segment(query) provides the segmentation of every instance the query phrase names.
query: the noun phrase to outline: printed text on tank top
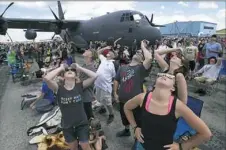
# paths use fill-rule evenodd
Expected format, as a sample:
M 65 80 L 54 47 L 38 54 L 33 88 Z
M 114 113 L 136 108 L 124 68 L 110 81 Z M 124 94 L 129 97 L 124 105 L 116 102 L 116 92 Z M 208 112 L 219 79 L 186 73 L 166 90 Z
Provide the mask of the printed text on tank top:
M 154 114 L 154 113 L 151 112 L 149 108 L 151 100 L 152 100 L 152 93 L 150 92 L 147 98 L 147 101 L 145 105 L 145 108 L 147 112 Z M 169 102 L 168 105 L 168 111 L 166 115 L 168 115 L 170 112 L 172 105 L 174 97 L 175 96 L 170 96 Z

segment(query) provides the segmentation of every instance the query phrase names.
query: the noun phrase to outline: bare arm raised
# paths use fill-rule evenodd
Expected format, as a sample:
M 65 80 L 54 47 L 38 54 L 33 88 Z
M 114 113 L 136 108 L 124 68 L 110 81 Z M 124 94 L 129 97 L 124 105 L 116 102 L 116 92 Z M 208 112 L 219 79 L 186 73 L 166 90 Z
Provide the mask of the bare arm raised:
M 145 69 L 149 69 L 151 66 L 152 59 L 152 55 L 148 50 L 146 47 L 147 47 L 147 45 L 144 40 L 143 42 L 142 40 L 141 44 L 141 48 L 143 52 L 145 60 L 143 62 L 143 67 L 144 65 Z
M 71 66 L 74 68 L 76 68 L 79 72 L 83 72 L 84 73 L 88 76 L 89 76 L 89 78 L 83 81 L 83 87 L 84 89 L 88 87 L 93 84 L 93 83 L 96 79 L 97 78 L 97 74 L 96 73 L 92 71 L 82 67 L 75 63 L 74 62 Z
M 181 51 L 181 49 L 179 48 L 171 48 L 167 49 L 163 49 L 155 50 L 154 58 L 155 56 L 155 58 L 162 70 L 165 70 L 169 68 L 169 66 L 165 60 L 163 60 L 165 59 L 161 57 L 161 55 L 171 53 L 172 52 Z
M 44 80 L 47 84 L 50 89 L 55 93 L 58 91 L 58 86 L 57 82 L 53 80 L 54 78 L 60 74 L 60 72 L 64 71 L 65 69 L 64 65 L 62 63 L 60 67 L 53 70 L 47 74 L 44 78 Z

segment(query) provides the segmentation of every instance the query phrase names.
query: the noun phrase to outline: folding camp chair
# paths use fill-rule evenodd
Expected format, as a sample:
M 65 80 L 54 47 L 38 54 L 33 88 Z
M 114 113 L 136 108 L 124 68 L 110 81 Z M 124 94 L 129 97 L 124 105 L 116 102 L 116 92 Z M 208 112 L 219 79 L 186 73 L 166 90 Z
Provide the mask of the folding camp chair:
M 209 96 L 213 94 L 211 93 L 216 93 L 216 89 L 218 89 L 219 83 L 220 81 L 221 71 L 220 71 L 216 80 L 215 82 L 214 80 L 214 82 L 210 84 L 199 82 L 195 80 L 194 81 L 195 87 L 194 85 L 195 89 L 195 90 L 202 89 L 204 89 Z M 222 68 L 221 69 L 222 71 Z
M 179 118 L 176 131 L 174 135 L 174 141 L 178 142 L 185 141 L 191 137 L 191 136 L 196 134 L 196 131 L 189 126 L 183 118 Z M 203 103 L 205 103 L 203 101 L 193 97 L 189 96 L 188 95 L 188 99 L 187 106 L 199 117 L 201 116 L 201 112 L 203 107 Z
M 225 59 L 223 60 L 222 61 L 222 66 L 221 70 L 219 74 L 219 80 L 221 80 L 226 77 L 226 59 Z

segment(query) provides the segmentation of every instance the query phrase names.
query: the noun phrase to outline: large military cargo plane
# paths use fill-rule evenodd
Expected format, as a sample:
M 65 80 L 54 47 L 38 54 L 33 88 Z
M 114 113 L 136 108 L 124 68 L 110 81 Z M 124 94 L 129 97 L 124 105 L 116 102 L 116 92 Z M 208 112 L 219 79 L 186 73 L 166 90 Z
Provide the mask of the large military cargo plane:
M 161 32 L 155 27 L 163 27 L 160 25 L 156 25 L 152 23 L 153 19 L 153 13 L 150 21 L 146 16 L 141 13 L 137 11 L 129 10 L 125 10 L 108 13 L 102 16 L 96 17 L 89 20 L 65 20 L 63 10 L 60 1 L 58 1 L 58 16 L 50 9 L 55 19 L 28 19 L 8 18 L 4 18 L 3 16 L 7 9 L 13 5 L 13 2 L 9 4 L 7 8 L 3 12 L 0 17 L 0 35 L 7 35 L 7 29 L 10 28 L 25 29 L 25 37 L 29 40 L 34 40 L 37 36 L 37 32 L 54 32 L 54 35 L 60 35 L 63 40 L 68 43 L 71 42 L 73 45 L 73 47 L 80 48 L 84 48 L 88 46 L 88 41 L 105 41 L 109 39 L 116 39 L 121 37 L 123 39 L 119 42 L 124 45 L 131 46 L 134 41 L 138 42 L 144 39 L 148 40 L 152 44 L 154 44 L 156 40 L 161 40 Z

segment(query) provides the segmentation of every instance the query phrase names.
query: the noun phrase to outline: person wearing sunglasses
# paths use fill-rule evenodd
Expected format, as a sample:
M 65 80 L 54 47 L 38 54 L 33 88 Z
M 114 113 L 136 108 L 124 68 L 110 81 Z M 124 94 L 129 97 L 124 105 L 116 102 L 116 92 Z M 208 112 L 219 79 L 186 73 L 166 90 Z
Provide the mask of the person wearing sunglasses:
M 94 85 L 93 84 L 85 89 L 84 89 L 83 93 L 83 97 L 84 107 L 88 120 L 91 120 L 89 119 L 94 118 L 92 107 L 92 102 L 94 97 L 95 97 L 93 89 L 94 89 Z M 85 68 L 94 72 L 96 72 L 97 69 L 95 67 L 95 61 L 98 57 L 97 52 L 93 49 L 88 49 L 83 53 L 84 61 L 85 63 L 81 66 L 84 68 Z M 79 78 L 83 81 L 89 78 L 85 73 L 81 72 L 79 75 Z
M 204 122 L 189 109 L 187 105 L 186 105 L 173 94 L 175 90 L 176 80 L 174 75 L 166 73 L 159 73 L 154 86 L 153 90 L 147 93 L 142 93 L 134 97 L 127 102 L 124 107 L 124 110 L 127 118 L 134 130 L 135 135 L 137 142 L 141 144 L 143 149 L 146 150 L 188 150 L 201 144 L 206 141 L 210 140 L 212 134 L 210 130 Z M 177 125 L 178 117 L 182 117 L 193 129 L 197 131 L 197 134 L 192 137 L 185 142 L 181 143 L 174 143 L 173 138 Z M 134 118 L 133 111 L 136 107 L 141 107 L 141 128 L 139 128 L 137 123 Z
M 185 59 L 182 54 L 182 48 L 180 47 L 176 47 L 178 48 L 172 48 L 156 50 L 154 54 L 154 56 L 159 66 L 162 70 L 162 72 L 172 74 L 176 76 L 177 85 L 176 88 L 176 92 L 179 99 L 186 104 L 187 102 L 187 84 L 185 78 L 187 75 L 189 69 L 189 64 L 188 60 Z M 171 58 L 169 59 L 169 63 L 160 56 L 168 53 L 172 53 L 173 54 Z
M 73 63 L 70 68 L 66 66 L 68 65 L 63 64 L 58 68 L 48 73 L 44 78 L 44 80 L 47 84 L 49 88 L 53 90 L 56 95 L 57 102 L 62 114 L 61 125 L 63 129 L 64 137 L 69 146 L 71 150 L 77 150 L 78 146 L 78 141 L 83 150 L 91 150 L 89 144 L 89 129 L 88 120 L 86 114 L 84 110 L 83 102 L 82 98 L 83 90 L 88 87 L 94 82 L 97 77 L 96 73 L 87 69 L 81 67 L 77 64 Z M 56 81 L 52 80 L 57 76 L 63 71 L 63 80 L 64 78 L 63 84 L 58 85 Z M 81 82 L 77 75 L 77 71 L 85 73 L 89 78 Z
M 121 131 L 120 131 L 115 135 L 118 137 L 129 136 L 131 135 L 130 130 L 130 125 L 124 113 L 124 112 L 123 108 L 126 102 L 133 97 L 143 92 L 143 86 L 144 78 L 148 75 L 148 71 L 151 66 L 152 56 L 152 54 L 148 51 L 146 41 L 141 41 L 141 46 L 142 50 L 137 50 L 136 54 L 134 55 L 130 64 L 122 66 L 119 69 L 114 80 L 114 96 L 117 103 L 118 101 L 120 108 L 120 112 L 122 123 L 123 124 L 125 128 Z M 139 116 L 139 109 L 136 110 L 137 120 Z

